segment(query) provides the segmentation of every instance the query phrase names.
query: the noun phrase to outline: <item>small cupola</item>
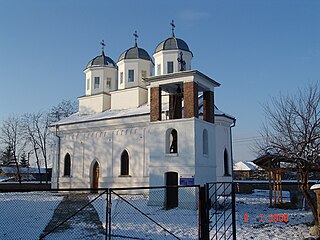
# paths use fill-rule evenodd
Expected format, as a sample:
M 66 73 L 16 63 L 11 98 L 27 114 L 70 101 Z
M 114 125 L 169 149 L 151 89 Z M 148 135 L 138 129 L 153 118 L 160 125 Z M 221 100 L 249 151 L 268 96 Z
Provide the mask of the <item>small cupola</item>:
M 103 39 L 101 43 L 102 49 L 102 53 L 94 58 L 88 62 L 84 71 L 86 78 L 86 95 L 90 95 L 99 93 L 103 92 L 108 93 L 117 89 L 117 67 L 114 61 L 109 57 L 105 55 L 104 50 L 105 44 Z
M 185 41 L 181 39 L 175 37 L 174 29 L 175 29 L 174 19 L 170 24 L 172 28 L 172 33 L 170 37 L 163 41 L 158 44 L 153 55 L 155 62 L 155 75 L 157 76 L 165 74 L 168 74 L 180 71 L 184 71 L 191 70 L 191 60 L 193 55 Z
M 85 88 L 85 95 L 78 98 L 79 102 L 79 114 L 92 114 L 102 112 L 111 108 L 111 97 L 110 92 L 117 90 L 117 67 L 114 61 L 109 57 L 105 55 L 104 50 L 105 44 L 103 40 L 101 42 L 102 51 L 101 55 L 97 56 L 88 62 L 84 71 L 86 79 Z
M 122 89 L 134 87 L 146 87 L 146 83 L 143 80 L 143 78 L 151 76 L 152 70 L 154 65 L 152 60 L 150 56 L 147 51 L 142 48 L 138 47 L 137 41 L 138 35 L 136 30 L 133 35 L 134 37 L 134 46 L 124 51 L 120 56 L 117 64 L 118 68 L 118 85 L 119 89 Z

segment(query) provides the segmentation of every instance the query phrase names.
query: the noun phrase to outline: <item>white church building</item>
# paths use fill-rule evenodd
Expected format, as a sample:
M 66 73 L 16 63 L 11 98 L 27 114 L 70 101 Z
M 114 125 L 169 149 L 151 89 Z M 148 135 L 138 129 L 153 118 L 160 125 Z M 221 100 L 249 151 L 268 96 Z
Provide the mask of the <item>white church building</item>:
M 123 52 L 116 63 L 109 57 L 105 55 L 103 45 L 101 55 L 94 58 L 87 64 L 84 71 L 85 77 L 85 94 L 79 98 L 79 112 L 54 124 L 52 128 L 55 136 L 55 143 L 53 159 L 52 188 L 95 188 L 161 186 L 166 184 L 166 176 L 171 175 L 177 185 L 203 184 L 209 182 L 224 182 L 232 180 L 232 147 L 231 134 L 232 128 L 235 124 L 235 118 L 222 112 L 215 106 L 214 93 L 221 84 L 198 70 L 193 70 L 191 63 L 193 54 L 184 40 L 175 37 L 173 27 L 171 36 L 157 45 L 153 54 L 153 58 L 142 48 L 138 47 L 136 33 L 134 46 Z

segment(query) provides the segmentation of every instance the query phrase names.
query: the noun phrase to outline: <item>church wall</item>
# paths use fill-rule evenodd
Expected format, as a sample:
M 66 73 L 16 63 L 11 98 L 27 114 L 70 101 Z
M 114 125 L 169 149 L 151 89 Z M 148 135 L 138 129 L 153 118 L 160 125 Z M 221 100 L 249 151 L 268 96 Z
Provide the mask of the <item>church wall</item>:
M 199 184 L 202 185 L 208 182 L 216 182 L 216 142 L 215 136 L 216 132 L 216 126 L 213 124 L 199 119 L 195 119 L 195 138 L 196 160 L 195 184 Z M 207 153 L 204 153 L 203 144 L 204 146 L 203 138 L 204 130 L 206 130 L 208 138 L 207 145 L 208 143 Z
M 112 67 L 92 67 L 85 70 L 86 78 L 86 86 L 85 91 L 86 95 L 90 95 L 95 94 L 102 92 L 107 92 L 112 91 L 117 89 L 117 69 Z M 99 76 L 100 80 L 99 88 L 95 89 L 94 86 L 94 78 Z M 107 90 L 106 84 L 106 80 L 107 78 L 111 78 L 111 88 Z M 87 79 L 90 79 L 90 85 L 88 89 L 87 83 Z
M 101 93 L 101 94 L 89 96 L 80 97 L 79 100 L 79 110 L 80 114 L 90 114 L 97 113 L 110 109 L 111 103 L 111 97 L 109 94 L 105 94 Z
M 85 123 L 74 126 L 65 126 L 66 131 L 62 131 L 60 155 L 60 169 L 59 188 L 67 188 L 92 187 L 92 169 L 95 161 L 99 162 L 99 169 L 100 173 L 99 182 L 99 187 L 122 187 L 145 186 L 149 185 L 148 169 L 149 157 L 149 151 L 145 148 L 146 142 L 145 136 L 147 130 L 148 122 L 140 123 L 134 123 L 134 118 L 131 118 L 131 124 L 124 126 L 118 118 L 118 126 L 114 126 L 108 127 L 110 121 L 104 121 L 99 123 L 100 127 L 92 128 L 87 128 L 84 132 Z M 129 152 L 130 164 L 129 176 L 120 176 L 120 164 L 121 154 L 125 148 Z M 64 168 L 64 158 L 67 152 L 71 157 L 71 176 L 63 176 Z M 53 180 L 53 185 L 57 185 L 55 180 Z M 55 169 L 53 175 L 56 176 Z
M 150 133 L 147 138 L 148 146 L 150 150 L 150 186 L 162 186 L 165 184 L 164 177 L 164 173 L 170 171 L 178 172 L 179 178 L 182 176 L 194 176 L 195 172 L 195 155 L 194 140 L 195 136 L 193 131 L 194 127 L 194 119 L 178 119 L 176 120 L 162 121 L 152 122 L 150 125 Z M 166 133 L 168 129 L 176 129 L 178 137 L 178 153 L 167 153 L 166 148 Z
M 191 65 L 192 53 L 181 50 L 165 50 L 154 54 L 155 62 L 155 76 L 166 74 L 168 74 L 167 69 L 167 63 L 168 61 L 172 61 L 174 65 L 174 71 L 172 72 L 179 72 L 180 68 L 180 64 L 177 60 L 180 56 L 180 52 L 183 52 L 183 59 L 186 63 L 185 68 L 185 70 L 191 70 Z M 158 73 L 158 64 L 161 64 L 161 74 Z
M 232 164 L 231 159 L 232 155 L 231 140 L 231 130 L 230 125 L 232 124 L 229 119 L 229 121 L 227 121 L 222 118 L 216 118 L 216 145 L 217 173 L 217 181 L 222 182 L 227 181 L 231 181 L 232 179 L 231 175 L 229 176 L 225 176 L 224 173 L 225 173 L 224 166 L 224 152 L 226 148 L 228 155 L 228 161 L 229 165 L 228 167 L 230 175 L 232 172 Z
M 146 103 L 147 103 L 148 93 L 146 89 L 138 87 L 134 87 L 134 88 L 125 89 L 116 91 L 111 93 L 111 108 L 112 110 L 121 109 L 136 108 Z

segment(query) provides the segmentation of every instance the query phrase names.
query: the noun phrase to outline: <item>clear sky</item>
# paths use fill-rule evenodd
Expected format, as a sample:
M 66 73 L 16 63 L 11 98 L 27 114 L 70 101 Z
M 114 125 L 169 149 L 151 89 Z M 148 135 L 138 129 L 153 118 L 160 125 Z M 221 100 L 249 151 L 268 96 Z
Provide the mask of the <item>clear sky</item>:
M 173 18 L 176 24 L 175 35 L 186 41 L 194 55 L 192 67 L 213 78 L 222 85 L 215 91 L 215 102 L 219 109 L 238 118 L 233 132 L 235 161 L 252 160 L 256 156 L 249 150 L 254 138 L 258 137 L 264 117 L 261 105 L 280 93 L 290 94 L 310 82 L 320 81 L 320 0 L 240 0 L 177 1 L 169 0 L 156 1 L 144 0 L 101 1 L 63 0 L 9 0 L 0 0 L 0 70 L 1 84 L 0 107 L 0 121 L 14 113 L 36 112 L 47 109 L 65 99 L 76 99 L 84 94 L 85 78 L 83 72 L 87 62 L 102 52 L 99 43 L 103 38 L 106 44 L 105 52 L 116 62 L 123 51 L 133 46 L 134 40 L 132 33 L 137 30 L 139 35 L 138 44 L 152 55 L 157 44 L 170 36 L 171 32 L 170 22 Z

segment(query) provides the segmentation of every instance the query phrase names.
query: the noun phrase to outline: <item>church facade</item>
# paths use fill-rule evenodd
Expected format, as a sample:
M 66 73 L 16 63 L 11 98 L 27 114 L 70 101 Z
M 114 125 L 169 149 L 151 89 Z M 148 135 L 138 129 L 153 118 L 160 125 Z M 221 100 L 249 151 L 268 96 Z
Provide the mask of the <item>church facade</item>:
M 84 71 L 86 84 L 84 96 L 79 97 L 79 112 L 52 125 L 52 129 L 55 136 L 55 143 L 53 159 L 52 188 L 94 188 L 160 186 L 165 185 L 169 174 L 177 185 L 196 184 L 203 184 L 207 182 L 226 181 L 232 181 L 232 153 L 231 132 L 235 122 L 235 118 L 222 112 L 215 106 L 214 93 L 219 83 L 197 70 L 192 70 L 191 63 L 193 54 L 184 40 L 176 38 L 172 28 L 172 35 L 157 45 L 152 58 L 143 48 L 138 47 L 136 33 L 134 46 L 123 52 L 116 63 L 109 57 L 105 55 L 103 47 L 101 55 L 90 60 Z

